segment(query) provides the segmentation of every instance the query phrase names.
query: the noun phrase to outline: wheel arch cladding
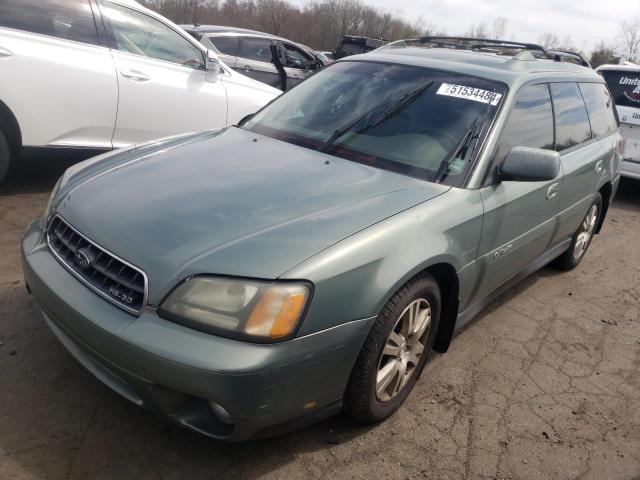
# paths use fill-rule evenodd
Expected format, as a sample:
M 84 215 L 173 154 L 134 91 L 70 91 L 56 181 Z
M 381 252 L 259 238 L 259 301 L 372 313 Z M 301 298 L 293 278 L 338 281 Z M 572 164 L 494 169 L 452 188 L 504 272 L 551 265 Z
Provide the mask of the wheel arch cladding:
M 602 198 L 602 210 L 595 233 L 597 234 L 601 231 L 605 218 L 607 214 L 611 198 L 612 192 L 612 185 L 608 182 L 602 186 L 599 192 Z
M 17 156 L 22 146 L 22 140 L 21 131 L 17 119 L 9 107 L 5 103 L 0 100 L 0 130 L 4 135 L 8 143 L 14 157 Z
M 453 266 L 447 263 L 439 263 L 426 268 L 423 272 L 432 275 L 438 284 L 441 294 L 441 314 L 439 326 L 433 349 L 440 353 L 445 353 L 448 349 L 452 339 L 458 314 L 459 294 L 459 280 L 456 271 Z

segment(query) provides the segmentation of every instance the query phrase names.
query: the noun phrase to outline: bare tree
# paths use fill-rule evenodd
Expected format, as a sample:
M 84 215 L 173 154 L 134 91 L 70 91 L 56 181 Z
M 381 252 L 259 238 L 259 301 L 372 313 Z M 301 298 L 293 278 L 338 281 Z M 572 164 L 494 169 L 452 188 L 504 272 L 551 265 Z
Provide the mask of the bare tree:
M 491 31 L 489 35 L 491 39 L 501 39 L 505 37 L 507 33 L 507 24 L 508 20 L 504 17 L 496 17 L 492 23 Z
M 557 48 L 560 43 L 560 41 L 556 34 L 549 32 L 545 32 L 538 38 L 538 42 L 545 48 Z
M 487 27 L 485 23 L 482 22 L 477 24 L 472 24 L 465 33 L 464 36 L 469 37 L 476 38 L 480 38 L 484 39 L 489 38 L 490 34 Z
M 629 56 L 635 56 L 640 54 L 640 17 L 637 17 L 632 20 L 622 22 L 620 26 L 619 36 L 623 47 Z

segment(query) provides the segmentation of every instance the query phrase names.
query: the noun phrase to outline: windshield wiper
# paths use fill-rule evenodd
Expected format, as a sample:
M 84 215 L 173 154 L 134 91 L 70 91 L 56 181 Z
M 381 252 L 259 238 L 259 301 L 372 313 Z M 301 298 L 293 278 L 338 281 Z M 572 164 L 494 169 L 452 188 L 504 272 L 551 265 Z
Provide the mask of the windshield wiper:
M 442 161 L 438 170 L 435 175 L 434 183 L 438 183 L 443 179 L 452 163 L 457 158 L 464 158 L 473 140 L 479 137 L 478 127 L 484 123 L 484 114 L 482 117 L 479 116 L 474 119 L 470 126 L 470 127 L 462 138 L 451 151 L 449 155 Z M 483 118 L 483 122 L 479 122 L 479 118 Z
M 338 129 L 320 146 L 319 151 L 324 152 L 330 147 L 341 137 L 352 129 L 365 118 L 381 107 L 387 104 L 393 104 L 393 107 L 385 111 L 373 122 L 360 129 L 357 133 L 363 132 L 370 128 L 379 125 L 399 110 L 407 106 L 433 84 L 433 80 L 424 83 L 397 99 L 377 105 L 344 126 Z
M 487 119 L 491 107 L 491 103 L 489 102 L 481 115 L 475 117 L 471 124 L 469 129 L 465 134 L 460 141 L 441 163 L 435 175 L 434 183 L 440 183 L 448 173 L 448 169 L 456 158 L 463 158 L 466 156 L 473 141 L 478 139 L 480 135 L 482 127 Z

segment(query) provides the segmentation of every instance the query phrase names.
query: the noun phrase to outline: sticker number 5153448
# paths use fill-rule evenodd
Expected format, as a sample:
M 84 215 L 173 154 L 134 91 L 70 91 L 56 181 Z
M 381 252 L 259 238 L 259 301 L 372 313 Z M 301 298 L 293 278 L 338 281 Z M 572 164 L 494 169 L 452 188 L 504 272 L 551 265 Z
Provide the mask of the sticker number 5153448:
M 465 86 L 443 83 L 436 93 L 442 95 L 466 99 L 492 105 L 497 105 L 501 98 L 502 94 L 492 92 L 487 90 Z

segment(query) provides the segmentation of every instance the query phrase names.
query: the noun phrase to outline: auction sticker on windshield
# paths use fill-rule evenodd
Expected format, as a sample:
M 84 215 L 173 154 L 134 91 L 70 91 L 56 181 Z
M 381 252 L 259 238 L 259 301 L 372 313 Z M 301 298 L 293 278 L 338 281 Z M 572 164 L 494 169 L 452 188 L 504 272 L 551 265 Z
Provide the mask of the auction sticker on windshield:
M 502 94 L 497 93 L 483 89 L 445 83 L 442 83 L 436 94 L 471 100 L 487 104 L 497 105 L 501 98 Z

